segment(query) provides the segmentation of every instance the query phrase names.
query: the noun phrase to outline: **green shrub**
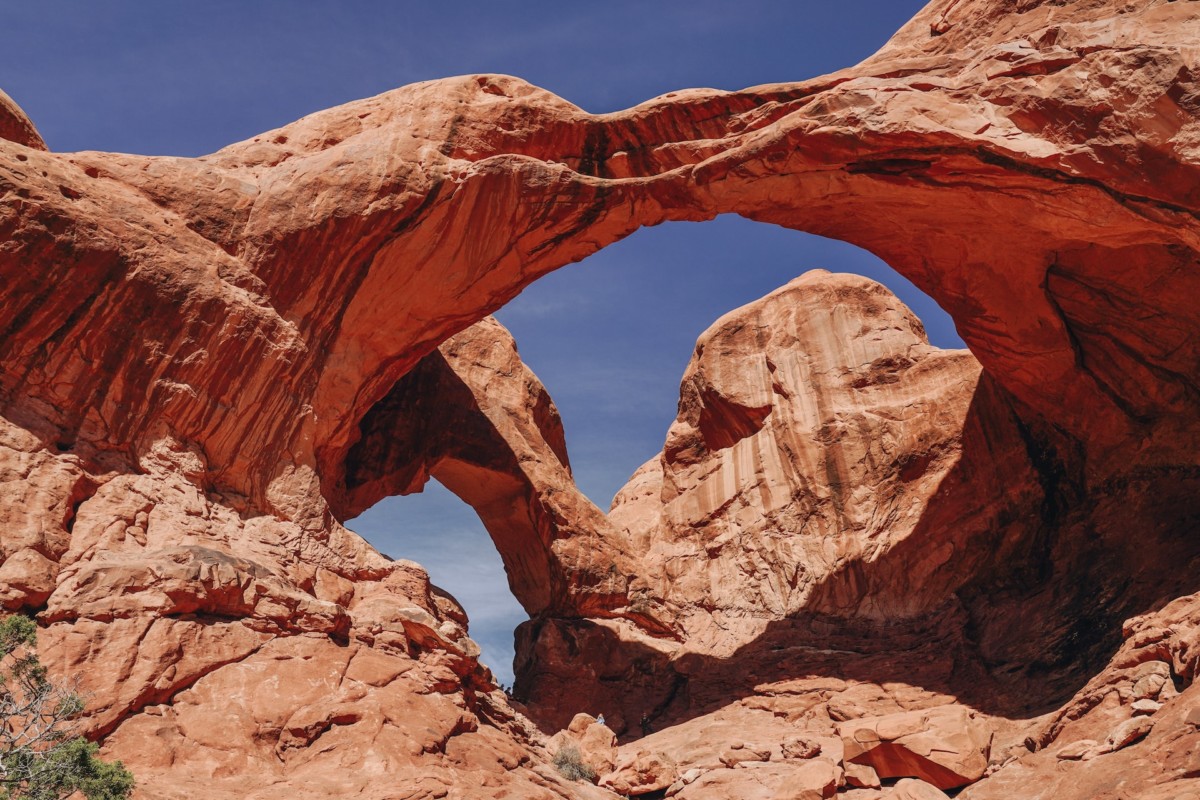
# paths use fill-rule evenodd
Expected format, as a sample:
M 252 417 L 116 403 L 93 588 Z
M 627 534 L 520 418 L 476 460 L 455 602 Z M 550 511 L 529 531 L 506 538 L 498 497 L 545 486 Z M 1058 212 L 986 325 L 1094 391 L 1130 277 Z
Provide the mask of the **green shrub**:
M 563 777 L 575 782 L 584 781 L 594 783 L 598 777 L 596 771 L 582 760 L 582 756 L 578 748 L 571 744 L 565 744 L 554 754 L 553 765 Z
M 74 691 L 51 680 L 37 658 L 35 646 L 36 627 L 31 619 L 14 614 L 0 621 L 0 661 L 7 672 L 0 671 L 0 800 L 60 800 L 79 790 L 90 800 L 125 800 L 133 789 L 133 777 L 120 762 L 107 763 L 95 757 L 97 746 L 74 734 L 73 722 L 84 710 L 84 701 Z

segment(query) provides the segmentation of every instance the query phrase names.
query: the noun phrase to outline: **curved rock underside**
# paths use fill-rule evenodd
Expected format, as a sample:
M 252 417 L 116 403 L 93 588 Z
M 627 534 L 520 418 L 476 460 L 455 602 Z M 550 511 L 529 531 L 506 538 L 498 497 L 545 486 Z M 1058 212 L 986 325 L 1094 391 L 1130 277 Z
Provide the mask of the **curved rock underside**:
M 329 797 L 581 797 L 665 793 L 685 798 L 778 796 L 917 797 L 971 783 L 960 797 L 1176 797 L 1200 790 L 1196 523 L 1200 516 L 1200 310 L 1200 6 L 1183 0 L 935 0 L 873 58 L 831 76 L 734 92 L 683 90 L 612 115 L 592 115 L 512 77 L 472 76 L 419 84 L 322 112 L 201 159 L 49 152 L 25 114 L 0 95 L 0 515 L 0 603 L 39 614 L 45 659 L 93 692 L 89 729 L 136 771 L 144 797 Z M 554 405 L 489 314 L 535 279 L 649 224 L 731 213 L 851 241 L 880 255 L 950 311 L 972 354 L 930 348 L 916 319 L 875 283 L 815 272 L 720 320 L 699 341 L 662 454 L 639 470 L 606 516 L 575 490 Z M 473 505 L 494 537 L 517 597 L 534 618 L 519 631 L 519 714 L 478 661 L 462 610 L 413 563 L 386 559 L 340 524 L 385 496 L 418 490 L 432 474 Z M 564 781 L 549 765 L 546 738 L 582 708 L 602 708 L 624 741 L 598 787 Z M 580 742 L 607 741 L 582 723 Z M 642 713 L 654 732 L 635 741 Z

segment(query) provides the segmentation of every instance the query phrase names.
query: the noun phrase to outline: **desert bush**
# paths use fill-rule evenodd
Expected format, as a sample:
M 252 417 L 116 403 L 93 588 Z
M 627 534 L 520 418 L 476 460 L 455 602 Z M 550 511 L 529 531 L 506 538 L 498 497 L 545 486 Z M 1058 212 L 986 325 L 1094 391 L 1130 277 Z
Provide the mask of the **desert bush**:
M 556 753 L 553 759 L 553 764 L 559 773 L 565 778 L 572 781 L 585 781 L 595 783 L 597 776 L 596 771 L 583 761 L 580 751 L 574 744 L 564 744 Z

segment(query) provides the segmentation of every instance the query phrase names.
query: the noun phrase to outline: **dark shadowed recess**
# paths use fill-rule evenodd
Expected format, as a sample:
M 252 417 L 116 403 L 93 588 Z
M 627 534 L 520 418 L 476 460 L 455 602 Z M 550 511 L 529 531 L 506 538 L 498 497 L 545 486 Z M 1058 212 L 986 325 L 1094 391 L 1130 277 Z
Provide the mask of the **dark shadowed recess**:
M 1121 622 L 1200 589 L 1200 576 L 1179 566 L 1198 563 L 1200 544 L 1190 533 L 1200 524 L 1200 469 L 1151 471 L 1116 485 L 1085 487 L 1070 442 L 1052 430 L 1031 430 L 1014 409 L 1012 398 L 985 375 L 967 414 L 961 460 L 944 479 L 913 533 L 874 563 L 852 562 L 817 588 L 810 606 L 837 607 L 836 598 L 868 592 L 884 595 L 896 570 L 948 536 L 943 508 L 960 508 L 975 497 L 984 502 L 1008 481 L 1021 489 L 1005 502 L 993 504 L 943 568 L 947 591 L 941 602 L 922 615 L 906 619 L 869 620 L 840 614 L 806 612 L 769 624 L 764 633 L 726 659 L 692 654 L 671 661 L 652 648 L 617 640 L 610 630 L 586 620 L 533 619 L 518 630 L 516 693 L 545 729 L 561 728 L 572 712 L 542 702 L 576 693 L 609 710 L 624 738 L 636 738 L 636 731 L 622 724 L 648 712 L 656 729 L 708 713 L 742 697 L 761 693 L 757 686 L 796 677 L 827 677 L 876 683 L 899 682 L 950 695 L 988 714 L 1025 719 L 1059 708 L 1109 660 L 1121 642 Z M 595 669 L 595 685 L 581 686 L 581 673 L 560 663 L 564 652 Z M 1180 690 L 1196 675 L 1174 675 Z
M 705 223 L 670 223 L 643 229 L 580 262 L 544 276 L 496 314 L 516 338 L 522 356 L 546 386 L 564 421 L 576 483 L 602 510 L 642 463 L 659 451 L 676 411 L 681 377 L 700 334 L 724 314 L 756 300 L 807 271 L 819 269 L 860 274 L 885 284 L 921 318 L 934 345 L 963 348 L 949 316 L 927 295 L 873 254 L 847 243 L 727 214 Z M 444 442 L 486 438 L 483 431 L 448 430 L 442 419 L 445 405 L 409 410 L 406 419 L 417 420 L 402 430 L 372 430 L 375 421 L 398 414 L 398 405 L 426 394 L 445 372 L 431 361 L 415 369 L 402 382 L 408 391 L 393 391 L 363 423 L 365 439 L 389 442 L 383 447 L 354 449 L 347 479 L 364 491 L 390 495 L 348 523 L 384 553 L 421 562 L 437 584 L 454 594 L 469 612 L 471 634 L 483 647 L 483 659 L 503 682 L 512 682 L 512 629 L 527 618 L 513 598 L 498 556 L 484 551 L 488 534 L 472 512 L 434 481 L 429 496 L 417 496 L 432 465 L 414 462 L 396 471 L 383 469 L 382 461 L 404 461 L 403 452 L 430 453 L 436 436 L 439 450 L 454 450 Z M 477 480 L 457 481 L 447 472 L 448 486 L 470 503 Z M 520 533 L 496 530 L 490 535 L 509 537 Z
M 851 563 L 815 590 L 812 611 L 772 623 L 762 635 L 726 660 L 693 655 L 670 662 L 655 650 L 615 640 L 607 630 L 586 620 L 541 614 L 520 627 L 516 651 L 517 693 L 547 730 L 561 728 L 573 712 L 540 702 L 579 693 L 616 710 L 615 718 L 636 719 L 649 707 L 657 727 L 706 713 L 767 683 L 801 675 L 822 675 L 876 682 L 898 681 L 953 695 L 986 713 L 1025 718 L 1060 706 L 1102 666 L 1120 643 L 1121 621 L 1200 588 L 1193 572 L 1177 568 L 1200 557 L 1198 542 L 1182 534 L 1200 523 L 1200 469 L 1148 467 L 1096 486 L 1087 481 L 1083 448 L 985 376 L 969 409 L 960 461 L 939 487 L 914 533 L 874 563 Z M 826 249 L 762 261 L 763 252 L 688 251 L 688 259 L 676 258 L 683 237 L 703 235 L 707 225 L 752 225 L 725 217 L 706 225 L 669 225 L 636 235 L 538 282 L 498 315 L 513 329 L 525 359 L 539 373 L 562 411 L 569 439 L 593 437 L 592 453 L 571 449 L 581 484 L 603 503 L 643 459 L 657 451 L 674 412 L 679 377 L 697 335 L 721 314 L 762 295 L 812 267 L 859 272 L 889 285 L 929 323 L 930 314 L 883 262 L 855 269 L 863 251 L 825 239 L 805 237 Z M 840 598 L 895 592 L 891 577 L 949 535 L 955 537 L 955 552 L 938 577 L 945 594 L 918 617 L 879 621 L 826 610 L 852 606 Z M 704 310 L 694 329 L 654 327 L 655 309 L 668 302 Z M 604 464 L 605 477 L 587 476 L 587 464 L 605 442 L 620 441 L 633 429 L 626 452 Z M 462 495 L 477 507 L 488 501 L 484 484 L 473 481 Z M 555 318 L 591 332 L 568 339 L 555 334 Z M 785 239 L 804 235 L 754 223 L 754 234 Z M 943 509 L 970 508 L 974 502 L 982 509 L 970 520 L 947 517 Z M 573 661 L 590 665 L 597 685 L 584 687 Z M 521 531 L 492 531 L 502 554 Z M 615 366 L 624 366 L 628 376 L 606 390 Z M 769 286 L 745 279 L 755 274 L 768 276 Z M 580 340 L 602 355 L 579 353 Z M 487 639 L 496 633 L 475 627 L 473 634 Z M 574 410 L 576 394 L 592 403 Z M 543 284 L 557 291 L 539 297 Z M 640 306 L 642 322 L 629 311 Z

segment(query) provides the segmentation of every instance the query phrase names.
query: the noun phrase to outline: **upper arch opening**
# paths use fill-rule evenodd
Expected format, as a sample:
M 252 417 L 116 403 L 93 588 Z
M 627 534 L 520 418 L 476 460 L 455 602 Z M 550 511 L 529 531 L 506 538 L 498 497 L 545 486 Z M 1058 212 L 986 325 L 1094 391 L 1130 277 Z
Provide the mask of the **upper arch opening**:
M 576 484 L 598 506 L 607 509 L 614 495 L 645 460 L 659 451 L 676 413 L 680 380 L 699 336 L 720 317 L 775 290 L 805 272 L 816 269 L 859 274 L 884 284 L 922 320 L 931 343 L 942 348 L 966 348 L 948 314 L 911 282 L 872 253 L 845 242 L 726 214 L 702 223 L 668 223 L 642 229 L 577 263 L 560 269 L 538 280 L 495 314 L 517 341 L 521 356 L 547 387 L 564 421 Z

